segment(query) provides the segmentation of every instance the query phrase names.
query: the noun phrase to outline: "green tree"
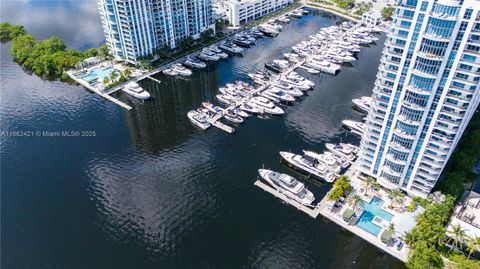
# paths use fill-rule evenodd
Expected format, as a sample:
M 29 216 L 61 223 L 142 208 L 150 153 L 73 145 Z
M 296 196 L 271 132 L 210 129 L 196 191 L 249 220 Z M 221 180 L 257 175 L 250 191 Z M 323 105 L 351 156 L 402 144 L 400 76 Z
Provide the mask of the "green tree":
M 390 223 L 387 228 L 387 230 L 393 233 L 395 232 L 395 224 L 394 223 Z
M 368 195 L 368 190 L 372 188 L 376 182 L 376 181 L 373 177 L 367 176 L 365 179 L 364 183 L 365 187 L 365 193 L 363 194 Z
M 397 189 L 390 190 L 389 189 L 388 194 L 392 197 L 390 206 L 392 206 L 397 203 L 401 203 L 399 202 L 403 201 L 404 194 L 403 193 L 400 188 L 395 188 Z
M 466 245 L 468 249 L 468 255 L 467 259 L 469 259 L 471 255 L 472 254 L 480 249 L 480 237 L 472 237 L 474 238 L 469 238 L 466 243 Z
M 361 196 L 355 193 L 349 197 L 348 203 L 352 206 L 355 211 L 359 205 L 362 205 L 364 200 L 363 200 Z
M 394 7 L 385 7 L 381 10 L 381 14 L 382 16 L 385 20 L 391 20 L 394 12 L 395 11 Z
M 454 247 L 459 248 L 463 245 L 463 241 L 464 241 L 466 237 L 465 230 L 458 224 L 451 226 L 451 230 L 447 230 L 447 233 L 449 237 L 449 241 L 451 244 L 450 252 Z
M 443 261 L 439 251 L 433 247 L 429 246 L 424 242 L 419 242 L 413 249 L 409 254 L 409 258 L 406 264 L 409 269 L 439 269 L 443 268 Z

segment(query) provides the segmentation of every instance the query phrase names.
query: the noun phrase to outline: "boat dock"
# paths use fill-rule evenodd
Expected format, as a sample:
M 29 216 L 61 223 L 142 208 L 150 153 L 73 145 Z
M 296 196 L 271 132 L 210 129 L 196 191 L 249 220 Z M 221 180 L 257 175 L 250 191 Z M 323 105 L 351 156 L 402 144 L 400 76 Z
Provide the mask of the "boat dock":
M 286 203 L 309 215 L 311 217 L 315 219 L 320 214 L 321 208 L 319 203 L 314 209 L 313 207 L 313 209 L 303 205 L 296 201 L 290 198 L 284 194 L 264 183 L 258 179 L 254 183 L 254 185 L 258 187 L 280 199 Z
M 132 107 L 115 98 L 108 93 L 109 92 L 104 92 L 92 86 L 83 80 L 77 79 L 75 75 L 74 75 L 70 72 L 66 72 L 70 78 L 77 82 L 88 89 L 95 93 L 112 102 L 128 110 L 132 110 Z

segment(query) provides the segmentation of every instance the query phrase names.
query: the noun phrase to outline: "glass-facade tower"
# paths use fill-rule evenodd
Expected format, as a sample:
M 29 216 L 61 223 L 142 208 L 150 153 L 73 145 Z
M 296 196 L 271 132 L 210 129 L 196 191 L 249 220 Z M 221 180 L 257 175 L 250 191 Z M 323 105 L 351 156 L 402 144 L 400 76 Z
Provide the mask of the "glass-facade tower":
M 111 53 L 118 59 L 122 59 L 129 63 L 136 64 L 142 57 L 154 54 L 155 51 L 166 46 L 172 48 L 176 47 L 178 43 L 190 36 L 194 37 L 198 37 L 201 32 L 209 28 L 214 29 L 214 25 L 212 19 L 212 0 L 103 0 L 98 0 L 98 6 L 100 13 L 105 35 L 106 43 L 109 47 Z
M 360 158 L 357 166 L 360 171 L 377 179 L 380 184 L 387 188 L 400 188 L 412 195 L 424 197 L 431 191 L 473 114 L 477 108 L 480 101 L 480 0 L 455 1 L 451 0 L 400 0 L 394 14 L 391 28 L 388 33 L 372 96 L 372 105 L 366 120 L 367 129 L 362 137 Z

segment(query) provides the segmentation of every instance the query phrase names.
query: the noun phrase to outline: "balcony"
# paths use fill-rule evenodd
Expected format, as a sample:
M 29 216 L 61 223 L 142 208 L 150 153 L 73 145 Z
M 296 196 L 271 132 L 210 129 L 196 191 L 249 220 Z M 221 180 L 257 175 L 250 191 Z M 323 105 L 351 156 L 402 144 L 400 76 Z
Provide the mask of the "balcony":
M 406 160 L 403 160 L 395 158 L 393 154 L 387 154 L 386 157 L 387 160 L 396 164 L 401 165 L 406 165 Z
M 411 150 L 403 146 L 398 143 L 394 142 L 390 142 L 389 145 L 391 147 L 398 151 L 406 153 L 409 153 L 410 151 Z
M 388 189 L 394 189 L 399 187 L 397 183 L 393 182 L 390 180 L 386 178 L 381 176 L 382 177 L 377 178 L 377 182 L 383 186 L 384 187 Z M 399 178 L 395 180 L 399 182 L 400 180 L 400 178 Z
M 393 130 L 395 134 L 403 138 L 413 140 L 417 137 L 416 136 L 415 134 L 411 134 L 404 132 L 397 128 L 393 128 L 395 129 Z
M 423 71 L 416 69 L 418 68 L 413 68 L 411 71 L 412 73 L 422 77 L 435 79 L 437 76 L 438 75 L 434 74 L 427 73 Z
M 449 15 L 445 13 L 434 12 L 430 11 L 429 14 L 432 17 L 443 20 L 450 20 L 455 21 L 459 18 L 457 17 L 459 16 Z
M 423 35 L 425 37 L 432 40 L 437 41 L 443 41 L 445 42 L 450 40 L 450 37 L 445 37 L 438 35 L 437 35 L 430 33 L 424 32 Z
M 417 52 L 419 56 L 423 57 L 423 58 L 431 60 L 442 61 L 443 59 L 443 57 L 434 55 L 434 54 L 426 52 L 423 52 L 419 50 Z
M 403 115 L 399 115 L 397 119 L 402 122 L 412 125 L 418 125 L 416 126 L 420 125 L 420 119 L 418 120 L 414 120 L 410 119 Z
M 442 168 L 444 163 L 443 161 L 437 162 L 424 157 L 422 160 L 422 164 L 423 163 L 427 164 L 433 167 L 440 168 L 440 169 Z
M 429 177 L 433 178 L 434 176 L 434 178 L 438 177 L 439 173 L 440 172 L 432 173 L 432 174 L 426 171 L 427 170 L 418 169 L 417 172 L 417 174 L 427 178 Z
M 430 188 L 419 183 L 414 181 L 412 184 L 412 187 L 414 187 L 418 189 L 419 191 L 424 192 L 423 196 L 427 194 L 431 191 L 431 188 Z
M 419 177 L 415 177 L 414 182 L 416 181 L 416 182 L 421 184 L 422 185 L 426 187 L 433 188 L 436 182 L 436 180 L 432 180 L 426 179 Z

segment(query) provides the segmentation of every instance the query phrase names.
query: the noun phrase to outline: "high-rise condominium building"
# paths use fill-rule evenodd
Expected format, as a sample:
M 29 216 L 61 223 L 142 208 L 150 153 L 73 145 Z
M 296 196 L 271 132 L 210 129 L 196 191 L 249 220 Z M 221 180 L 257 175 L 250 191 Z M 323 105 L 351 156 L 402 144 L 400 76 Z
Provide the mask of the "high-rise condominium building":
M 212 19 L 212 7 L 211 0 L 98 0 L 98 5 L 104 30 L 106 41 L 112 55 L 119 59 L 123 59 L 127 62 L 135 64 L 143 57 L 153 54 L 156 50 L 167 46 L 171 48 L 175 47 L 183 40 L 190 36 L 196 38 L 203 31 L 209 28 L 214 29 L 214 25 Z
M 479 86 L 480 74 L 480 0 L 400 0 L 394 14 L 392 26 L 387 37 L 373 92 L 373 100 L 371 109 L 367 118 L 367 129 L 362 138 L 361 147 L 361 154 L 358 167 L 360 171 L 377 179 L 380 184 L 388 188 L 401 188 L 410 194 L 425 197 L 433 188 L 480 101 L 480 90 Z

